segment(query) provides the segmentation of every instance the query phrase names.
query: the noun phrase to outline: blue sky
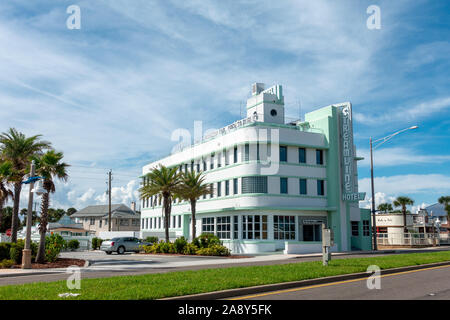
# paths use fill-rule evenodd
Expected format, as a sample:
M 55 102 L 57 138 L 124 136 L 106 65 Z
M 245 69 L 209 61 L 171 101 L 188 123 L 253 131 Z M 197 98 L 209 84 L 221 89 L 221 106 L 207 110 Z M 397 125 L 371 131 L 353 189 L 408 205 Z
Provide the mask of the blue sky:
M 18 0 L 0 2 L 0 130 L 15 127 L 27 134 L 41 133 L 66 155 L 66 161 L 72 164 L 70 182 L 59 185 L 52 202 L 55 207 L 83 206 L 106 201 L 106 171 L 111 168 L 114 172 L 113 201 L 129 203 L 137 198 L 138 176 L 143 165 L 168 153 L 175 143 L 170 140 L 172 131 L 179 127 L 193 130 L 194 120 L 202 120 L 204 129 L 223 126 L 240 118 L 240 103 L 245 103 L 253 82 L 284 85 L 287 117 L 298 118 L 297 101 L 301 100 L 302 114 L 322 106 L 349 100 L 353 103 L 355 141 L 359 154 L 368 158 L 368 141 L 370 136 L 378 138 L 412 125 L 419 125 L 419 130 L 403 133 L 375 152 L 376 201 L 388 201 L 399 195 L 409 195 L 418 205 L 435 203 L 439 196 L 450 193 L 450 75 L 450 18 L 450 3 L 446 1 L 288 1 L 208 1 L 204 0 L 166 1 L 131 0 L 39 1 Z M 70 30 L 66 27 L 67 7 L 74 4 L 81 8 L 81 30 Z M 368 30 L 366 8 L 377 4 L 381 10 L 381 30 Z M 369 166 L 367 160 L 359 162 L 360 190 L 369 193 Z

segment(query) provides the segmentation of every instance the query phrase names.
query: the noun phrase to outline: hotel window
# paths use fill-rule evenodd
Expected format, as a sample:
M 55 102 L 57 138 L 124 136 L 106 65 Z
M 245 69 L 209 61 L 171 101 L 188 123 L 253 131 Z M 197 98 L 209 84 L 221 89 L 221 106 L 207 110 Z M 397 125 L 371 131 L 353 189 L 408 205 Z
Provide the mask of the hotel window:
M 370 236 L 370 227 L 369 220 L 363 220 L 363 236 Z
M 298 149 L 299 153 L 299 163 L 306 163 L 306 149 L 304 148 L 300 148 Z
M 211 155 L 210 165 L 210 169 L 214 169 L 214 159 L 215 155 L 213 152 Z
M 325 194 L 324 189 L 324 180 L 317 180 L 317 193 L 319 196 L 323 196 Z
M 172 226 L 170 227 L 175 228 L 176 228 L 176 216 L 171 216 L 173 217 L 172 222 Z
M 267 239 L 268 235 L 267 230 L 267 215 L 262 216 L 256 215 L 255 216 L 251 215 L 243 215 L 242 218 L 242 231 L 243 239 L 247 239 L 251 240 L 254 239 Z
M 287 162 L 287 146 L 280 146 L 280 162 Z
M 258 141 L 257 143 L 257 152 L 256 150 L 257 154 L 257 159 L 255 160 L 259 161 L 260 159 L 260 146 Z
M 225 183 L 225 196 L 228 196 L 229 194 L 229 180 L 226 180 Z
M 142 223 L 141 224 L 141 228 L 144 229 L 144 227 L 145 219 L 141 219 Z
M 223 153 L 225 160 L 225 166 L 229 165 L 228 153 L 226 149 L 223 149 Z
M 238 194 L 238 179 L 236 178 L 234 179 L 233 180 L 233 194 Z
M 153 224 L 152 226 L 153 222 L 153 218 L 149 218 L 149 229 L 152 229 L 153 228 Z
M 217 165 L 218 168 L 221 167 L 221 163 L 222 155 L 223 154 L 219 153 L 217 159 L 218 164 Z
M 236 145 L 233 150 L 233 157 L 234 163 L 237 163 L 238 161 L 238 149 Z
M 205 160 L 203 160 L 203 171 L 207 171 L 207 164 Z
M 210 217 L 206 218 L 202 218 L 202 232 L 206 233 L 210 233 L 214 234 L 214 219 L 213 217 Z
M 316 164 L 321 165 L 323 165 L 323 150 L 316 150 Z
M 249 159 L 250 147 L 248 143 L 245 144 L 244 161 L 249 161 Z
M 321 234 L 321 224 L 315 223 L 311 224 L 303 224 L 303 241 L 314 241 L 319 242 L 317 241 L 322 241 Z
M 178 215 L 178 228 L 181 228 L 181 215 Z
M 217 235 L 219 238 L 220 239 L 231 239 L 231 220 L 230 216 L 226 216 L 222 217 L 217 217 Z
M 359 222 L 357 221 L 351 221 L 351 228 L 352 236 L 359 236 Z
M 305 195 L 307 194 L 307 180 L 305 179 L 300 179 L 299 186 L 300 194 Z
M 145 225 L 145 229 L 149 229 L 148 228 L 149 219 L 148 218 L 144 219 L 146 220 Z
M 210 198 L 213 198 L 214 196 L 214 187 L 212 183 L 210 185 Z
M 184 172 L 187 173 L 188 171 L 188 164 L 185 164 L 184 167 Z
M 191 161 L 191 168 L 190 169 L 192 173 L 194 170 L 194 161 Z
M 200 163 L 197 163 L 196 166 L 196 171 L 197 173 L 200 172 Z
M 217 185 L 217 196 L 220 197 L 221 195 L 221 182 L 218 182 Z
M 274 216 L 274 239 L 277 240 L 295 240 L 295 236 L 296 232 L 295 227 L 295 216 Z
M 287 194 L 288 192 L 288 178 L 280 178 L 280 193 L 283 194 Z
M 242 179 L 241 192 L 242 194 L 253 193 L 266 193 L 268 192 L 267 181 L 267 176 L 256 176 L 252 177 L 243 177 Z
M 239 229 L 238 216 L 233 216 L 233 217 L 234 230 L 233 239 L 239 239 Z
M 161 217 L 158 217 L 158 229 L 161 229 Z

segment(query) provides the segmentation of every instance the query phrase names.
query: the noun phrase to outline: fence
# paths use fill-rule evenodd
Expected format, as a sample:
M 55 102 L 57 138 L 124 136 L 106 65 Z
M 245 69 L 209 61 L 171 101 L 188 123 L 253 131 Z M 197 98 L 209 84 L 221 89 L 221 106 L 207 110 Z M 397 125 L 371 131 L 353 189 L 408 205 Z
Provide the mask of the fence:
M 377 244 L 383 246 L 431 246 L 440 244 L 440 235 L 431 233 L 397 233 L 378 233 L 377 236 Z

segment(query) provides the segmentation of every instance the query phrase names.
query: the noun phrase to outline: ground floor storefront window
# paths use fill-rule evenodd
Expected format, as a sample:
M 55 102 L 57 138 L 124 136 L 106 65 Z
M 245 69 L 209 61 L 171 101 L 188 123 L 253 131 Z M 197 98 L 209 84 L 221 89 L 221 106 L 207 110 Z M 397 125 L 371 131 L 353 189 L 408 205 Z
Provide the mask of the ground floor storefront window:
M 295 216 L 274 216 L 274 225 L 273 223 L 274 231 L 274 239 L 277 240 L 295 240 L 296 236 L 295 220 Z
M 268 220 L 267 215 L 243 215 L 242 218 L 242 238 L 250 240 L 268 239 L 268 231 L 267 233 L 268 228 L 267 224 Z
M 205 233 L 210 233 L 214 234 L 214 218 L 212 217 L 204 217 L 206 218 L 202 218 L 202 232 Z
M 221 239 L 230 239 L 231 237 L 231 220 L 230 216 L 225 216 L 221 217 L 217 217 L 217 236 Z
M 298 217 L 299 233 L 299 240 L 307 242 L 311 241 L 312 242 L 318 242 L 322 241 L 322 224 L 327 225 L 327 217 L 300 216 Z

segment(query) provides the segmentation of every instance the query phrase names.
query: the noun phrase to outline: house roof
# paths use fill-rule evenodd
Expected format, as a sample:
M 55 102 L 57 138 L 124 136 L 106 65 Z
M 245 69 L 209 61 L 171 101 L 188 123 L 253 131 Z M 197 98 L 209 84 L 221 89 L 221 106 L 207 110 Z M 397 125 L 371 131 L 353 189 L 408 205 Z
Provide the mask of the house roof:
M 58 222 L 53 223 L 49 223 L 48 228 L 49 230 L 53 230 L 62 228 L 69 229 L 84 230 L 83 225 L 79 223 L 75 223 L 75 221 L 71 219 L 68 215 L 64 214 Z
M 71 215 L 71 217 L 77 218 L 98 217 L 103 217 L 108 215 L 109 211 L 109 205 L 96 205 L 94 206 L 89 206 Z M 111 211 L 112 217 L 118 218 L 127 217 L 134 217 L 139 218 L 139 214 L 134 211 L 127 206 L 123 204 L 112 204 L 111 207 Z
M 445 210 L 444 205 L 439 203 L 435 203 L 435 204 L 429 206 L 424 209 L 427 211 L 428 215 L 439 216 L 447 216 L 447 212 Z

